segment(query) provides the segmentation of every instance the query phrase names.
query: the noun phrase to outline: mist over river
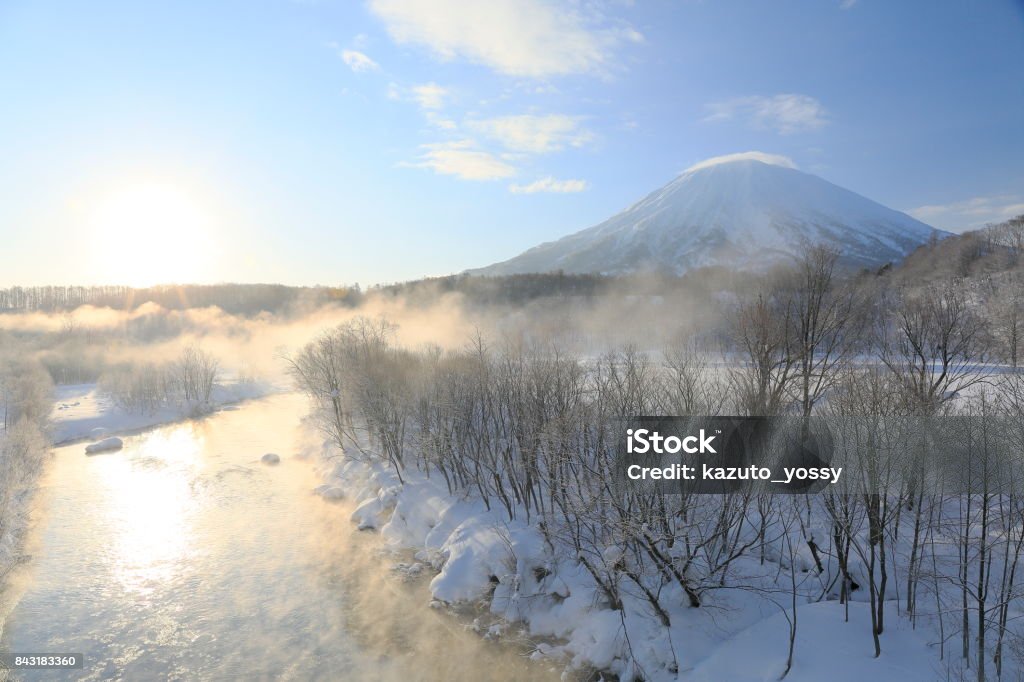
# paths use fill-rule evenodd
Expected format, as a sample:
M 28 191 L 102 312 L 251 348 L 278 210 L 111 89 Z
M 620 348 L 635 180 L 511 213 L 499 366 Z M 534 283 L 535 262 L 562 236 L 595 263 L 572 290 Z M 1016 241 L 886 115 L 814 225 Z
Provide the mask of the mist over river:
M 347 504 L 330 504 L 311 493 L 318 482 L 314 464 L 300 456 L 316 448 L 300 425 L 308 404 L 299 396 L 283 395 L 254 401 L 204 419 L 168 425 L 126 438 L 122 452 L 86 457 L 81 442 L 56 449 L 34 508 L 34 529 L 26 547 L 32 559 L 18 570 L 4 610 L 10 609 L 0 645 L 7 652 L 74 652 L 85 656 L 82 670 L 17 671 L 13 679 L 133 680 L 184 679 L 518 679 L 548 675 L 548 668 L 529 662 L 517 647 L 489 643 L 467 629 L 463 620 L 432 609 L 424 580 L 404 582 L 387 570 L 395 561 L 380 552 L 380 538 L 355 531 Z M 267 452 L 280 454 L 281 464 L 268 467 L 259 460 Z

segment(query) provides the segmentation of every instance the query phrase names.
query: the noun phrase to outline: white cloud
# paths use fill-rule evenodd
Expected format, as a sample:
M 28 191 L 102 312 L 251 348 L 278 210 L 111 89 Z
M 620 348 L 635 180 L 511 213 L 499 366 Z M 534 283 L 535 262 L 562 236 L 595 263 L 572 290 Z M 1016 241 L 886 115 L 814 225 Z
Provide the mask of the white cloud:
M 446 102 L 450 97 L 452 92 L 450 89 L 433 82 L 426 83 L 410 87 L 402 86 L 392 81 L 388 85 L 386 96 L 390 99 L 396 101 L 413 101 L 429 116 L 444 108 Z
M 421 108 L 434 110 L 443 108 L 445 99 L 450 94 L 449 90 L 433 82 L 415 86 L 411 88 L 411 97 L 418 103 Z
M 912 216 L 935 227 L 956 232 L 979 228 L 991 223 L 998 223 L 1020 214 L 1024 214 L 1024 198 L 1018 195 L 988 195 L 946 204 L 920 206 L 906 211 Z
M 762 162 L 768 164 L 782 166 L 787 168 L 796 169 L 796 164 L 788 157 L 782 155 L 772 154 L 756 151 L 747 151 L 749 152 L 736 153 L 708 158 L 693 165 L 688 168 L 683 172 L 689 172 L 729 162 L 747 160 L 753 160 Z
M 345 64 L 349 66 L 353 72 L 359 73 L 378 70 L 380 67 L 374 60 L 367 55 L 356 50 L 345 49 L 340 51 L 340 55 Z
M 779 94 L 772 96 L 750 96 L 710 103 L 707 107 L 710 113 L 703 120 L 711 122 L 742 119 L 755 128 L 774 130 L 780 134 L 785 135 L 816 130 L 827 124 L 827 112 L 818 100 L 810 96 L 798 94 Z
M 578 117 L 558 114 L 544 115 L 517 115 L 470 121 L 469 127 L 499 142 L 508 149 L 513 151 L 537 154 L 549 153 L 563 149 L 567 146 L 580 147 L 594 139 L 592 133 L 580 127 Z
M 436 112 L 428 111 L 426 113 L 426 117 L 429 123 L 440 130 L 453 131 L 459 127 L 454 120 L 449 119 L 437 114 Z
M 614 50 L 624 42 L 642 42 L 643 36 L 626 25 L 609 26 L 584 5 L 568 6 L 545 0 L 489 0 L 485 2 L 467 2 L 463 0 L 370 0 L 370 8 L 385 24 L 394 42 L 426 47 L 437 57 L 444 60 L 459 58 L 482 64 L 507 75 L 538 77 L 607 72 L 615 63 Z
M 513 184 L 509 185 L 509 190 L 513 193 L 519 194 L 548 193 L 575 193 L 585 191 L 588 187 L 588 183 L 584 180 L 575 179 L 559 180 L 549 176 L 525 185 L 517 184 Z
M 453 175 L 466 180 L 494 180 L 515 176 L 515 168 L 489 153 L 478 149 L 472 140 L 455 141 L 420 145 L 423 152 L 416 161 L 400 163 L 401 166 L 431 169 L 438 174 Z
M 857 4 L 858 0 L 841 0 L 840 5 L 840 9 L 846 10 L 850 9 Z

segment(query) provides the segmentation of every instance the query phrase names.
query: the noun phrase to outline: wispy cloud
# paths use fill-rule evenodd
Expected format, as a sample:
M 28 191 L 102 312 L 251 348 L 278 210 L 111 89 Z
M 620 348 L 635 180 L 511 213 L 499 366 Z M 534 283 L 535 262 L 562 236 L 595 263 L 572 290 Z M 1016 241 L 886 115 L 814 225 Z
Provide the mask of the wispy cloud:
M 401 165 L 431 169 L 438 173 L 455 176 L 467 180 L 491 180 L 515 176 L 519 163 L 528 158 L 586 144 L 594 137 L 590 132 L 580 127 L 578 117 L 553 114 L 544 116 L 525 114 L 485 119 L 471 119 L 465 122 L 463 128 L 486 137 L 491 143 L 480 146 L 475 139 L 464 139 L 420 145 L 421 155 L 415 160 Z M 542 192 L 567 193 L 584 191 L 588 186 L 584 180 L 557 180 L 551 176 L 526 184 L 513 184 L 508 188 L 514 193 L 528 194 Z M 427 119 L 434 127 L 450 134 L 461 126 L 444 116 L 428 106 L 436 103 L 429 99 L 428 93 L 420 93 L 429 100 L 421 103 Z M 506 151 L 497 153 L 501 147 Z
M 433 82 L 415 86 L 411 88 L 411 93 L 412 97 L 421 108 L 435 110 L 443 108 L 445 100 L 450 94 L 448 89 Z
M 421 145 L 422 154 L 414 161 L 401 163 L 400 166 L 430 169 L 439 174 L 450 175 L 466 180 L 484 181 L 513 177 L 516 173 L 515 168 L 490 153 L 477 148 L 473 140 L 461 140 Z
M 442 60 L 463 59 L 485 65 L 503 74 L 540 78 L 572 74 L 603 73 L 612 70 L 616 62 L 615 49 L 624 43 L 643 41 L 643 35 L 625 24 L 610 24 L 584 4 L 564 5 L 546 0 L 489 0 L 483 3 L 466 2 L 462 0 L 370 0 L 370 10 L 383 20 L 392 39 L 397 43 L 424 46 Z
M 852 8 L 857 4 L 858 0 L 841 0 L 840 5 L 841 10 L 848 10 Z
M 348 49 L 341 49 L 339 54 L 343 61 L 353 72 L 360 73 L 379 70 L 379 66 L 374 60 L 364 53 L 356 50 Z
M 410 167 L 429 168 L 438 173 L 455 176 L 467 180 L 490 180 L 515 176 L 519 163 L 531 157 L 558 151 L 571 147 L 581 147 L 593 139 L 593 134 L 580 126 L 580 118 L 561 114 L 541 115 L 523 114 L 484 119 L 470 119 L 463 122 L 462 129 L 484 136 L 487 140 L 468 138 L 420 145 L 421 154 L 414 161 L 401 164 Z M 436 110 L 442 104 L 443 94 L 425 86 L 418 86 L 426 89 L 408 96 L 417 99 L 431 125 L 450 135 L 461 126 Z M 513 184 L 508 188 L 514 193 L 527 194 L 541 192 L 566 193 L 583 191 L 588 187 L 584 180 L 557 180 L 551 176 L 526 184 Z M 391 97 L 404 98 L 396 86 L 392 85 Z
M 980 196 L 952 203 L 920 206 L 906 211 L 912 216 L 935 227 L 956 232 L 979 228 L 991 223 L 998 223 L 1020 214 L 1024 214 L 1024 199 L 1020 195 L 1004 194 L 996 195 Z
M 576 179 L 558 180 L 549 176 L 524 185 L 520 184 L 513 184 L 509 185 L 509 189 L 512 193 L 521 194 L 548 193 L 576 193 L 585 191 L 588 187 L 588 183 L 584 180 Z
M 470 121 L 468 125 L 473 129 L 497 141 L 507 149 L 517 152 L 536 154 L 543 154 L 561 150 L 567 147 L 581 147 L 593 140 L 594 136 L 591 132 L 581 127 L 579 117 L 558 114 L 542 115 L 522 114 Z
M 707 122 L 716 122 L 732 120 L 741 120 L 758 129 L 769 129 L 783 135 L 812 131 L 822 128 L 827 122 L 827 112 L 821 103 L 813 97 L 800 94 L 780 94 L 772 96 L 747 96 L 707 104 L 709 113 L 703 120 Z
M 444 108 L 452 93 L 450 89 L 433 82 L 410 86 L 404 86 L 391 81 L 388 86 L 386 95 L 389 99 L 397 101 L 412 101 L 430 117 L 440 110 Z
M 748 160 L 759 161 L 771 165 L 775 165 L 793 169 L 797 168 L 796 164 L 787 156 L 756 151 L 750 151 L 746 152 L 736 153 L 713 157 L 703 160 L 687 168 L 685 172 L 689 172 L 721 164 L 735 161 Z
M 431 125 L 441 130 L 448 131 L 454 131 L 458 129 L 458 124 L 453 120 L 437 113 L 433 111 L 426 111 L 425 113 L 428 121 Z

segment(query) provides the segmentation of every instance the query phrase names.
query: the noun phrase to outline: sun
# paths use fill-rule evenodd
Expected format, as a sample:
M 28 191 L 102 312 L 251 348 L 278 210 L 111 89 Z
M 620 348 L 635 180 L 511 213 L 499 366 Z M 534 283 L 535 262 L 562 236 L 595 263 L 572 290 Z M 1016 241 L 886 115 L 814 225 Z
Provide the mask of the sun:
M 136 286 L 177 283 L 188 283 L 208 279 L 212 262 L 214 220 L 208 210 L 182 187 L 163 182 L 139 182 L 117 188 L 99 197 L 90 218 L 90 234 L 95 250 L 93 262 L 102 280 Z

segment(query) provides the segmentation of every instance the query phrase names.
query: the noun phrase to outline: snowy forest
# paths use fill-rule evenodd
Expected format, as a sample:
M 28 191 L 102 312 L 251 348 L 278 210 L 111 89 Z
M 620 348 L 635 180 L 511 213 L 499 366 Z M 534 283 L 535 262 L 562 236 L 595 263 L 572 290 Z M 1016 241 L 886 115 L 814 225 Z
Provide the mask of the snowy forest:
M 410 348 L 394 343 L 395 326 L 384 319 L 357 318 L 321 335 L 290 360 L 294 380 L 316 402 L 319 426 L 341 452 L 384 465 L 400 487 L 419 477 L 441 479 L 449 495 L 476 500 L 506 527 L 502 539 L 476 539 L 492 552 L 490 575 L 460 576 L 449 568 L 475 550 L 447 545 L 433 593 L 479 597 L 501 618 L 530 623 L 530 631 L 564 636 L 581 624 L 564 622 L 577 591 L 596 591 L 599 626 L 621 634 L 574 638 L 560 650 L 578 665 L 610 670 L 623 679 L 662 679 L 686 672 L 711 679 L 741 679 L 737 668 L 693 668 L 692 637 L 717 617 L 697 614 L 777 607 L 789 632 L 788 647 L 766 666 L 785 679 L 801 646 L 827 650 L 836 644 L 812 631 L 801 639 L 801 604 L 833 604 L 833 618 L 850 620 L 851 605 L 861 618 L 843 637 L 868 641 L 875 655 L 903 656 L 921 679 L 1016 679 L 1024 664 L 1024 633 L 1017 622 L 1024 596 L 1018 568 L 1024 547 L 1024 376 L 1018 370 L 1022 294 L 1019 268 L 1024 222 L 1018 219 L 980 233 L 923 247 L 896 270 L 845 275 L 836 270 L 837 252 L 812 246 L 795 266 L 771 273 L 759 288 L 736 293 L 719 323 L 658 350 L 634 343 L 595 354 L 576 351 L 555 341 L 475 336 L 458 349 Z M 616 489 L 612 484 L 618 419 L 634 415 L 853 415 L 866 425 L 853 439 L 862 469 L 820 494 L 801 496 L 749 493 L 709 496 Z M 961 466 L 977 484 L 965 493 L 926 475 L 927 459 L 909 458 L 891 426 L 896 422 L 969 415 L 980 418 Z M 355 516 L 370 527 L 381 510 L 399 505 L 393 516 L 411 513 L 401 493 L 382 484 Z M 922 660 L 884 636 L 902 623 L 921 635 L 934 661 Z

